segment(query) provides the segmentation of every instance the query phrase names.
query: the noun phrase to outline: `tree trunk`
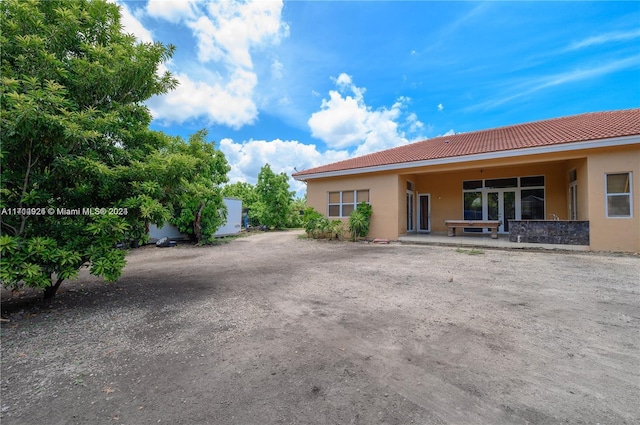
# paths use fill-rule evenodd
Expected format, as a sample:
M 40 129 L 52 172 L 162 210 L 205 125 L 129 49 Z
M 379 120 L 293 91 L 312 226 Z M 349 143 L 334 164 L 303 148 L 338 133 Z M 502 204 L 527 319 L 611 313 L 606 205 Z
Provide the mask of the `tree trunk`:
M 55 284 L 44 288 L 44 300 L 47 301 L 51 301 L 54 297 L 57 291 L 64 279 L 62 278 L 58 278 Z
M 201 219 L 202 211 L 204 206 L 205 205 L 201 204 L 196 215 L 194 222 L 194 232 L 197 242 L 200 243 L 202 238 L 201 227 Z

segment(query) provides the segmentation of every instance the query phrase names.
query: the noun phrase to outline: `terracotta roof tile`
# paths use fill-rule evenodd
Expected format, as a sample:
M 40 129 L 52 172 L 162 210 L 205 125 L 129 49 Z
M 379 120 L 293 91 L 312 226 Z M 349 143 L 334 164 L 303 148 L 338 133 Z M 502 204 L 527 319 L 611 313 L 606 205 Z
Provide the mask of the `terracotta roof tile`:
M 302 177 L 306 175 L 349 170 L 370 167 L 444 158 L 545 146 L 634 135 L 640 135 L 640 109 L 589 113 L 497 128 L 434 138 L 314 168 L 294 173 L 293 177 Z

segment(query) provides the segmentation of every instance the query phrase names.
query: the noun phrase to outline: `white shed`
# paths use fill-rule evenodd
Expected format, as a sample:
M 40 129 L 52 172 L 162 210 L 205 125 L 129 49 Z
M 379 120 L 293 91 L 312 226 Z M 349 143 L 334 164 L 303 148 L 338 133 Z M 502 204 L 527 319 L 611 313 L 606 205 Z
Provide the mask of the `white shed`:
M 220 237 L 234 235 L 240 233 L 242 220 L 242 200 L 235 198 L 228 198 L 224 197 L 223 201 L 227 208 L 227 221 L 215 232 L 214 237 Z M 189 236 L 180 232 L 177 227 L 169 223 L 166 223 L 159 228 L 155 225 L 151 224 L 149 227 L 149 242 L 154 243 L 163 237 L 167 237 L 171 240 L 184 240 L 189 239 Z
M 224 202 L 227 208 L 227 221 L 215 232 L 214 237 L 220 237 L 234 235 L 241 232 L 242 222 L 242 200 L 237 198 L 229 198 L 225 197 Z

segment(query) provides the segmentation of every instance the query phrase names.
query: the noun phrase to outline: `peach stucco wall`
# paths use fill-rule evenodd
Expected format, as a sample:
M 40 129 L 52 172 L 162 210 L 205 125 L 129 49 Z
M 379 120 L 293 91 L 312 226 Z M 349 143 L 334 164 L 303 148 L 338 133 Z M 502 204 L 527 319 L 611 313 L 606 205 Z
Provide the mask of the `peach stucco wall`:
M 589 156 L 588 161 L 588 187 L 589 193 L 588 206 L 590 226 L 590 241 L 592 249 L 610 251 L 625 251 L 640 252 L 640 147 L 636 146 L 624 149 L 608 150 L 601 150 Z M 632 196 L 633 210 L 631 218 L 606 218 L 605 173 L 620 173 L 622 172 L 632 172 Z
M 370 202 L 373 210 L 369 238 L 384 238 L 396 240 L 398 236 L 398 205 L 397 201 L 398 195 L 397 175 L 393 173 L 379 173 L 348 177 L 310 180 L 307 185 L 307 205 L 328 216 L 328 192 L 334 191 L 357 190 L 370 189 Z M 346 225 L 348 218 L 343 218 Z
M 566 186 L 568 189 L 569 183 L 568 175 L 571 170 L 575 169 L 577 174 L 577 186 L 578 206 L 577 208 L 578 214 L 577 220 L 589 220 L 589 213 L 588 202 L 589 198 L 588 183 L 588 172 L 587 159 L 585 158 L 578 159 L 567 161 L 567 177 Z M 567 201 L 567 208 L 566 212 L 567 218 L 569 213 L 568 208 L 568 198 Z

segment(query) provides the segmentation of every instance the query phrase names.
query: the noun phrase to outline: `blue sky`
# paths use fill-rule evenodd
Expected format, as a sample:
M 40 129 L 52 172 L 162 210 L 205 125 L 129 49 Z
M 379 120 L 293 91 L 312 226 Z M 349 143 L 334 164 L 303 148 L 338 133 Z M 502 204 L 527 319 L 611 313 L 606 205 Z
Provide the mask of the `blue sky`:
M 150 99 L 147 103 L 154 117 L 152 128 L 186 138 L 199 129 L 208 128 L 210 138 L 225 154 L 231 166 L 230 180 L 255 183 L 260 168 L 268 161 L 276 172 L 292 172 L 448 133 L 472 131 L 586 112 L 640 107 L 640 2 L 430 2 L 349 2 L 299 1 L 213 2 L 178 0 L 115 1 L 122 7 L 124 29 L 142 40 L 176 45 L 176 55 L 164 66 L 180 80 L 180 87 L 167 95 Z M 291 180 L 292 189 L 303 195 L 305 184 Z

